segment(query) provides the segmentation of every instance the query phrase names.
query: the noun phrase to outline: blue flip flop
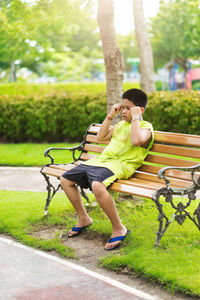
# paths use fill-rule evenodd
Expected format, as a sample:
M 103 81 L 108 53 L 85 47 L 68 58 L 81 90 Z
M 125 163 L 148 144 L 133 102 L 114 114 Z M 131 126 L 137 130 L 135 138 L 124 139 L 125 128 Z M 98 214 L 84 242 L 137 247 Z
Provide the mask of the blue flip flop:
M 110 248 L 103 248 L 108 251 L 111 250 L 113 250 L 119 247 L 121 243 L 126 237 L 129 233 L 130 234 L 131 231 L 129 229 L 126 234 L 122 236 L 118 236 L 110 239 L 108 243 L 112 243 L 116 241 L 120 241 L 121 242 L 116 245 Z
M 76 225 L 72 228 L 72 232 L 77 232 L 77 233 L 71 236 L 70 236 L 67 231 L 66 235 L 69 239 L 70 238 L 76 237 L 80 235 L 84 229 L 85 229 L 91 225 L 91 224 L 86 226 L 80 227 L 76 227 Z

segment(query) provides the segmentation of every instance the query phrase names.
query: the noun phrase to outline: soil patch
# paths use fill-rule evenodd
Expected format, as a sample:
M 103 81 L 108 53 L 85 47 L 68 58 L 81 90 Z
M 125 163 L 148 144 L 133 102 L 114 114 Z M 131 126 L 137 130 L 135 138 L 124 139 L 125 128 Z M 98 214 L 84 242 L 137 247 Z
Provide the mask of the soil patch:
M 31 233 L 32 236 L 36 238 L 40 238 L 48 240 L 54 238 L 58 234 L 60 238 L 62 237 L 63 233 L 63 229 L 58 229 L 58 227 L 54 226 L 49 227 L 43 228 L 38 230 L 33 233 Z

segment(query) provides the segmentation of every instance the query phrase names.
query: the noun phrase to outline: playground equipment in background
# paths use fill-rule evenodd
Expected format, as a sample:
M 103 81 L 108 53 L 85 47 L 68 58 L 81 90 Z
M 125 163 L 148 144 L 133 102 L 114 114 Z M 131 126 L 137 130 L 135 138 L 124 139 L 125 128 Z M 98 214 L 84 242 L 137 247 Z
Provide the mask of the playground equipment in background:
M 176 63 L 174 63 L 169 72 L 169 77 L 168 86 L 169 90 L 175 90 L 183 88 L 190 90 L 192 89 L 195 90 L 200 90 L 200 68 L 196 68 L 192 69 L 191 67 L 191 63 L 189 61 L 188 64 L 188 70 L 185 78 L 184 72 L 180 72 L 179 67 L 180 66 Z
M 196 90 L 200 90 L 200 68 L 196 68 L 194 69 L 190 69 L 186 76 L 186 88 L 190 90 L 192 89 Z

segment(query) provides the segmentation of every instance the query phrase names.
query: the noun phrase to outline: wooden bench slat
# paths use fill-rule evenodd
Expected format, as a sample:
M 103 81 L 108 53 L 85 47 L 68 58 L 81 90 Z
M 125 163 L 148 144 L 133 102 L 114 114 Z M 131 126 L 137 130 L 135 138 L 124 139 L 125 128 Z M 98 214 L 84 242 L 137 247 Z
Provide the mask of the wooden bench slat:
M 120 183 L 122 183 L 133 186 L 137 186 L 150 189 L 156 190 L 165 186 L 164 183 L 159 182 L 161 183 L 151 181 L 143 180 L 145 179 L 136 178 L 132 177 L 132 178 L 126 180 L 120 179 L 119 179 L 115 182 Z
M 127 180 L 117 180 L 117 182 L 122 183 L 123 183 L 135 186 L 139 186 L 150 189 L 156 190 L 166 186 L 163 180 L 163 182 L 157 182 L 149 180 L 131 177 Z M 181 188 L 190 186 L 191 184 L 191 182 L 175 181 L 174 182 L 170 181 L 171 183 L 171 187 L 177 188 Z
M 69 164 L 65 165 L 64 164 L 61 164 L 57 165 L 49 165 L 50 168 L 52 168 L 66 171 L 71 169 L 75 167 L 77 165 L 73 164 Z
M 141 171 L 149 173 L 157 174 L 158 172 L 161 168 L 161 167 L 153 165 L 145 164 L 144 163 L 141 167 L 140 166 L 136 172 L 139 171 Z
M 172 178 L 182 179 L 184 180 L 191 181 L 191 176 L 190 172 L 183 171 L 171 169 L 166 171 L 166 175 Z M 157 175 L 158 171 L 162 168 L 161 167 L 150 165 L 144 164 L 135 172 L 140 171 L 148 173 L 152 173 Z M 198 173 L 196 173 L 196 177 L 200 176 L 200 174 Z
M 45 174 L 50 175 L 55 177 L 60 178 L 63 173 L 65 172 L 64 170 L 47 167 L 44 167 L 42 171 L 40 172 L 43 174 Z
M 89 151 L 99 153 L 101 153 L 105 148 L 106 147 L 92 144 L 87 144 L 87 142 L 84 146 L 84 151 Z
M 90 126 L 90 129 L 89 127 L 88 133 L 98 134 L 97 133 L 99 132 L 100 126 Z
M 200 136 L 196 135 L 182 134 L 178 133 L 162 132 L 155 131 L 155 142 L 165 143 L 167 144 L 182 145 L 187 146 L 200 147 Z
M 133 195 L 147 198 L 152 199 L 152 197 L 155 192 L 155 190 L 133 186 L 122 183 L 114 182 L 110 187 L 109 189 L 115 191 L 129 194 L 133 194 Z
M 131 180 L 135 178 L 139 179 L 143 179 L 152 182 L 159 182 L 164 184 L 166 182 L 162 179 L 158 178 L 159 177 L 155 174 L 151 174 L 143 172 L 137 171 L 139 172 L 135 172 L 133 177 L 132 177 L 128 180 Z M 190 185 L 192 181 L 189 181 L 177 179 L 171 178 L 169 176 L 172 186 L 176 186 L 183 187 Z
M 195 149 L 183 147 L 174 146 L 170 145 L 158 144 L 154 143 L 150 151 L 153 152 L 157 152 L 169 154 L 183 156 L 195 158 L 200 158 L 200 149 Z
M 80 159 L 85 161 L 96 157 L 98 156 L 93 154 L 83 152 L 80 157 Z
M 110 141 L 105 141 L 101 142 L 103 141 L 98 141 L 96 136 L 94 135 L 92 135 L 88 134 L 86 138 L 86 142 L 94 143 L 99 144 L 105 144 L 105 145 L 109 144 Z
M 192 160 L 188 160 L 176 158 L 166 156 L 162 156 L 158 155 L 148 154 L 148 155 L 145 160 L 145 161 L 154 163 L 166 166 L 172 166 L 187 167 L 194 166 L 198 164 L 200 162 Z

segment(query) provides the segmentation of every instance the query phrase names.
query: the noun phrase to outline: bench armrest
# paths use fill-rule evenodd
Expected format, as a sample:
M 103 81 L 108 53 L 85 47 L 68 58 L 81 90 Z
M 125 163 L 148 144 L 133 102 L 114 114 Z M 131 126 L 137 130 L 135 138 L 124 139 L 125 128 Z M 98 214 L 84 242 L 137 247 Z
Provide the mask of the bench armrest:
M 90 128 L 91 127 L 95 125 L 95 123 L 91 124 L 87 129 L 83 140 L 78 146 L 72 147 L 52 147 L 45 150 L 44 155 L 45 157 L 49 157 L 50 159 L 52 164 L 54 164 L 54 158 L 49 154 L 51 150 L 68 150 L 73 152 L 73 156 L 74 162 L 78 160 L 81 154 L 80 154 L 78 158 L 75 157 L 75 153 L 77 150 L 82 152 L 83 152 L 83 147 L 86 141 L 86 137 Z
M 54 159 L 50 154 L 49 155 L 50 151 L 55 150 L 68 150 L 72 152 L 73 153 L 73 157 L 74 161 L 78 160 L 78 158 L 75 158 L 75 152 L 77 151 L 81 151 L 82 153 L 83 149 L 83 145 L 85 141 L 82 142 L 78 145 L 74 147 L 51 147 L 45 150 L 44 155 L 45 157 L 49 157 L 51 161 L 52 164 L 54 164 Z
M 200 164 L 195 165 L 197 166 L 185 167 L 174 167 L 172 166 L 164 167 L 161 169 L 159 171 L 157 175 L 158 175 L 158 177 L 165 180 L 166 184 L 167 187 L 170 188 L 170 180 L 165 174 L 166 171 L 169 170 L 178 170 L 187 171 L 191 173 L 191 178 L 193 182 L 195 185 L 196 186 L 200 188 L 200 175 L 197 180 L 196 180 L 194 176 L 196 171 L 199 171 L 200 173 Z

